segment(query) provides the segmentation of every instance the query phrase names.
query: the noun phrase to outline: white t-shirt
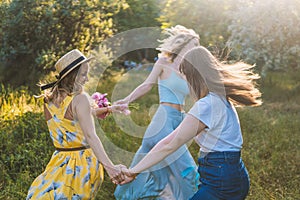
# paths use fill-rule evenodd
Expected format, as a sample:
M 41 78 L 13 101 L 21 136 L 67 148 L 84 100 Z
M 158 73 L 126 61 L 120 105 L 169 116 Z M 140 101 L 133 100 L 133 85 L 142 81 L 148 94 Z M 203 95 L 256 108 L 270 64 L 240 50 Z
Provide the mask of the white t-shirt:
M 241 131 L 240 125 L 237 113 L 233 105 L 230 104 L 225 98 L 218 95 L 214 93 L 209 93 L 208 95 L 198 100 L 191 109 L 188 113 L 195 117 L 208 127 L 200 133 L 194 138 L 200 147 L 200 151 L 206 152 L 223 151 L 241 151 L 243 141 Z

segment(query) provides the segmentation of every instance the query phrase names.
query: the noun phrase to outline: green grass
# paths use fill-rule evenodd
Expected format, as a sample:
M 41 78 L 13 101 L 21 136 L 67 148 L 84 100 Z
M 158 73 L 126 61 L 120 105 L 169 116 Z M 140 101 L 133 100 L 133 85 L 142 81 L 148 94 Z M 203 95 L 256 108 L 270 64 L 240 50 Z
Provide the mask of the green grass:
M 244 140 L 243 151 L 242 155 L 249 172 L 251 180 L 251 186 L 248 200 L 274 199 L 300 199 L 299 191 L 300 179 L 300 157 L 299 152 L 300 134 L 300 89 L 299 72 L 287 73 L 280 73 L 272 72 L 260 82 L 264 103 L 261 107 L 249 108 L 238 108 Z M 26 88 L 14 89 L 2 86 L 0 92 L 0 199 L 8 200 L 25 199 L 29 187 L 34 178 L 41 173 L 49 160 L 54 149 L 51 142 L 44 119 L 40 100 L 35 100 Z M 127 152 L 129 157 L 137 150 L 141 142 L 141 138 L 134 137 L 119 128 L 113 115 L 104 120 L 96 121 L 98 133 L 107 151 L 112 158 L 114 162 L 124 161 L 124 154 L 119 152 Z M 113 78 L 103 80 L 97 89 L 101 92 L 108 92 L 110 99 L 115 100 L 124 96 L 144 79 L 147 74 L 142 75 L 133 73 L 126 76 L 115 73 Z M 150 93 L 137 101 L 140 105 L 140 109 L 131 113 L 132 121 L 140 127 L 132 131 L 142 132 L 150 121 L 149 108 L 158 101 L 155 87 Z M 106 176 L 96 199 L 103 200 L 114 199 L 113 192 L 115 187 Z M 195 159 L 197 158 L 198 147 L 194 142 L 189 148 Z M 125 164 L 131 163 L 128 159 Z

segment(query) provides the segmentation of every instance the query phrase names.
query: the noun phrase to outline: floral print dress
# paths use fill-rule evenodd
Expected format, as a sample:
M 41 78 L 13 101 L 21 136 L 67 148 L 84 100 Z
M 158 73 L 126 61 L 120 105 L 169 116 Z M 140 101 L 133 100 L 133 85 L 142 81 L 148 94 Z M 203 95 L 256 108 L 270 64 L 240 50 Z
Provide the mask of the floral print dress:
M 56 150 L 53 154 L 44 172 L 35 179 L 28 191 L 27 200 L 32 199 L 32 200 L 42 199 L 57 200 L 55 199 L 65 200 L 94 199 L 98 189 L 102 183 L 104 174 L 103 167 L 99 162 L 93 152 L 91 148 L 83 149 L 81 147 L 88 146 L 81 128 L 78 122 L 79 121 L 66 119 L 65 114 L 73 98 L 72 96 L 67 96 L 58 108 L 53 103 L 45 104 L 52 117 L 51 119 L 47 121 L 48 126 L 51 138 L 52 138 L 54 146 L 64 150 Z M 76 150 L 77 147 L 81 150 Z

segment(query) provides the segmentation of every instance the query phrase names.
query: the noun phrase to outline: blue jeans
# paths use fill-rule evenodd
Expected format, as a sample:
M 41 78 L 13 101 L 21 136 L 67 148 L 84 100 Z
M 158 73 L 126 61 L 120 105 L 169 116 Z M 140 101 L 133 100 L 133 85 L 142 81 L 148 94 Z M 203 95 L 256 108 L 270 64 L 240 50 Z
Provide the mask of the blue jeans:
M 250 185 L 249 176 L 246 168 L 240 156 L 240 152 L 211 152 L 209 153 L 201 153 L 198 162 L 199 164 L 198 171 L 200 175 L 200 184 L 198 190 L 194 196 L 189 200 L 218 200 L 222 199 L 227 200 L 240 200 L 245 199 L 248 193 Z

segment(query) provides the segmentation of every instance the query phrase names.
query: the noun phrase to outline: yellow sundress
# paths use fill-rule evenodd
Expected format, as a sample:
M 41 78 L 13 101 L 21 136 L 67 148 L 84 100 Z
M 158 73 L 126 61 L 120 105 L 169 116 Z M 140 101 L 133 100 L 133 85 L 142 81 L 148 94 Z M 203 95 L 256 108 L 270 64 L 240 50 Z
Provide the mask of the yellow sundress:
M 103 167 L 99 162 L 93 152 L 90 148 L 82 149 L 88 145 L 78 121 L 66 119 L 65 116 L 67 109 L 73 98 L 72 96 L 67 96 L 58 108 L 53 103 L 45 104 L 52 117 L 47 123 L 54 146 L 61 150 L 55 150 L 44 172 L 35 179 L 28 191 L 27 200 L 47 199 L 55 200 L 57 199 L 62 200 L 77 200 L 94 199 L 104 177 Z

